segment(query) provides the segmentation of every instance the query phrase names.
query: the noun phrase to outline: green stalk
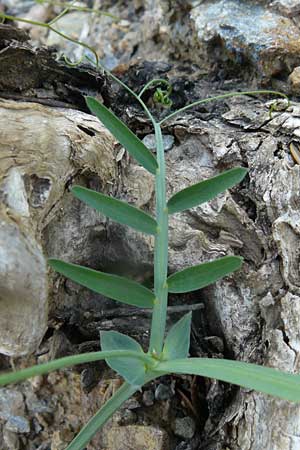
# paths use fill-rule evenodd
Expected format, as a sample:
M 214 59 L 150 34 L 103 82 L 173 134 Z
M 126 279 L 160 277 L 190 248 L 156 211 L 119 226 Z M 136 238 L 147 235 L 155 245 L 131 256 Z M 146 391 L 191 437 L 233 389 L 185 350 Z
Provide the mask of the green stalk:
M 79 433 L 69 445 L 65 450 L 83 450 L 90 441 L 94 435 L 118 409 L 122 404 L 136 392 L 139 388 L 131 385 L 125 382 L 118 390 L 103 406 L 82 429 Z
M 28 19 L 20 18 L 2 13 L 1 11 L 0 14 L 0 18 L 13 21 L 16 21 L 46 28 L 52 31 L 61 37 L 71 42 L 79 45 L 87 49 L 94 54 L 96 61 L 97 66 L 99 62 L 99 60 L 98 56 L 96 52 L 93 48 L 81 41 L 74 39 L 71 37 L 59 31 L 53 27 L 52 28 L 51 24 L 41 22 Z
M 176 115 L 185 111 L 201 104 L 224 99 L 246 95 L 255 95 L 264 94 L 277 95 L 284 98 L 288 101 L 288 107 L 290 102 L 288 96 L 279 92 L 270 90 L 260 90 L 256 91 L 249 91 L 230 93 L 219 95 L 196 101 L 181 108 L 170 114 L 164 118 L 158 123 L 161 125 L 165 122 L 176 116 Z
M 154 286 L 155 298 L 152 319 L 150 342 L 150 352 L 160 354 L 162 350 L 165 330 L 167 312 L 168 292 L 167 280 L 168 260 L 168 213 L 166 201 L 165 157 L 161 130 L 160 125 L 154 122 L 154 127 L 156 139 L 157 151 L 157 157 L 158 167 L 156 175 L 156 217 L 158 228 L 155 238 L 154 263 Z
M 41 375 L 63 368 L 65 368 L 80 364 L 102 360 L 109 358 L 130 357 L 136 358 L 142 360 L 146 364 L 153 364 L 152 358 L 145 354 L 127 350 L 115 350 L 111 351 L 104 351 L 92 352 L 69 356 L 57 359 L 43 364 L 37 365 L 15 372 L 4 373 L 0 375 L 0 385 L 4 385 L 21 381 L 37 375 Z

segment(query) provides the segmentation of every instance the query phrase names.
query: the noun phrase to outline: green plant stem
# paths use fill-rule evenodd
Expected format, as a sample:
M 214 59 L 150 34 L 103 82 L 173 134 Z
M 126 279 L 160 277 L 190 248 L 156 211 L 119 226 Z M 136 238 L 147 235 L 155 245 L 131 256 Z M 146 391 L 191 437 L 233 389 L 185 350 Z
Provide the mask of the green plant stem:
M 168 263 L 168 211 L 166 201 L 166 185 L 165 162 L 163 140 L 160 126 L 155 121 L 154 126 L 156 139 L 157 151 L 157 157 L 158 167 L 156 177 L 156 220 L 158 225 L 158 229 L 155 238 L 154 261 L 154 288 L 155 298 L 153 310 L 150 343 L 150 351 L 159 355 L 162 350 L 166 322 L 168 295 L 167 277 Z
M 13 21 L 17 21 L 49 29 L 51 31 L 52 31 L 61 37 L 71 42 L 79 45 L 87 49 L 91 52 L 92 52 L 95 57 L 96 62 L 97 66 L 99 63 L 99 59 L 95 49 L 81 41 L 76 40 L 52 27 L 50 24 L 31 20 L 8 15 L 0 12 L 0 18 Z
M 86 7 L 73 5 L 76 2 L 71 2 L 70 6 L 68 3 L 64 2 L 60 3 L 58 2 L 54 2 L 50 1 L 44 3 L 47 3 L 52 6 L 59 6 L 66 9 L 70 10 L 83 12 L 90 13 L 98 15 L 102 15 L 113 19 L 120 22 L 120 18 L 110 13 L 93 8 Z
M 171 85 L 170 84 L 167 80 L 158 78 L 159 79 L 153 79 L 146 84 L 139 93 L 138 95 L 139 99 L 148 88 L 149 90 L 149 87 L 155 84 L 164 84 L 168 87 L 170 88 Z
M 62 17 L 68 13 L 73 5 L 74 5 L 75 1 L 76 0 L 73 0 L 70 4 L 70 5 L 65 7 L 62 12 L 55 17 L 48 23 L 50 26 L 54 24 L 55 22 L 59 21 Z
M 85 448 L 85 447 L 95 434 L 105 423 L 122 404 L 136 392 L 139 388 L 131 385 L 125 382 L 118 390 L 104 405 L 92 418 L 82 429 L 79 433 L 69 445 L 65 450 L 81 450 Z
M 113 351 L 104 351 L 85 353 L 66 357 L 51 361 L 47 363 L 34 366 L 15 372 L 5 373 L 0 375 L 0 385 L 4 385 L 21 381 L 37 375 L 41 375 L 63 368 L 70 367 L 74 365 L 107 359 L 107 358 L 124 357 L 131 357 L 143 360 L 148 365 L 153 366 L 153 359 L 146 354 L 131 351 L 119 350 L 115 350 Z
M 221 100 L 226 98 L 237 97 L 237 96 L 250 95 L 267 94 L 276 95 L 284 98 L 287 99 L 289 106 L 289 97 L 284 94 L 276 91 L 268 90 L 259 90 L 257 91 L 249 91 L 230 93 L 220 95 L 196 101 L 186 106 L 181 108 L 170 114 L 159 122 L 159 125 L 161 125 L 165 122 L 169 120 L 178 114 L 201 104 L 207 103 L 212 101 Z

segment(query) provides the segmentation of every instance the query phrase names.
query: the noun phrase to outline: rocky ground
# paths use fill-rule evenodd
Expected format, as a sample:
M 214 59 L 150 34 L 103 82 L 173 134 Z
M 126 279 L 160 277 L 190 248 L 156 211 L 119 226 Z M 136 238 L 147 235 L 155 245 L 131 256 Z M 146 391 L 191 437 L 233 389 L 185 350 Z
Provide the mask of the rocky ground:
M 244 271 L 190 296 L 173 296 L 168 323 L 174 322 L 187 309 L 194 309 L 191 355 L 197 356 L 228 357 L 267 364 L 292 371 L 299 370 L 299 218 L 299 106 L 296 102 L 300 91 L 300 2 L 294 0 L 262 1 L 215 0 L 193 2 L 156 0 L 76 2 L 76 6 L 106 11 L 120 19 L 74 10 L 53 25 L 61 32 L 95 49 L 102 63 L 136 90 L 153 78 L 168 78 L 172 85 L 172 108 L 177 109 L 196 99 L 231 91 L 259 88 L 276 89 L 289 94 L 294 102 L 277 102 L 273 115 L 269 115 L 270 99 L 246 97 L 199 107 L 168 122 L 164 129 L 170 192 L 235 165 L 245 165 L 251 170 L 242 186 L 208 204 L 171 220 L 170 271 L 230 253 L 245 257 Z M 85 94 L 98 95 L 151 147 L 153 131 L 130 97 L 89 63 L 94 54 L 89 48 L 77 45 L 47 29 L 15 21 L 21 29 L 18 33 L 7 28 L 0 29 L 0 117 L 3 164 L 0 174 L 1 221 L 0 237 L 4 251 L 12 245 L 41 282 L 21 293 L 25 311 L 18 315 L 20 292 L 0 304 L 0 343 L 2 368 L 20 367 L 75 353 L 99 349 L 98 338 L 100 329 L 117 329 L 129 333 L 146 345 L 149 315 L 123 308 L 51 273 L 49 287 L 44 255 L 55 256 L 123 274 L 148 283 L 151 278 L 153 242 L 107 221 L 72 200 L 66 188 L 73 181 L 116 195 L 149 210 L 153 209 L 153 181 L 118 148 L 108 134 L 87 113 L 83 100 Z M 196 377 L 172 376 L 153 382 L 126 404 L 87 448 L 91 450 L 299 450 L 299 408 L 221 383 Z M 0 448 L 6 450 L 63 450 L 82 426 L 121 383 L 102 363 L 53 373 L 0 391 Z M 60 5 L 45 2 L 1 0 L 0 11 L 32 20 L 48 22 L 63 10 Z M 5 297 L 8 273 L 6 256 L 6 266 L 0 264 L 0 297 Z M 150 90 L 144 101 L 158 114 L 165 115 L 167 110 L 156 107 Z M 14 239 L 18 228 L 19 245 L 6 243 L 8 231 Z M 91 136 L 95 136 L 100 155 L 91 148 Z M 17 198 L 8 194 L 17 187 L 22 194 Z M 30 147 L 33 140 L 38 143 L 38 153 Z M 11 147 L 18 148 L 18 153 L 11 156 Z

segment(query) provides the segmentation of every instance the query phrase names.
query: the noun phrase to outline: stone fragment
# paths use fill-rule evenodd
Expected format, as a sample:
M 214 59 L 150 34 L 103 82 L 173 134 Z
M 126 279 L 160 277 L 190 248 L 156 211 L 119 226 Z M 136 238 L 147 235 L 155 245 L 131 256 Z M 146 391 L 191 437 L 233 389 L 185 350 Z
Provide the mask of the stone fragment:
M 103 438 L 104 448 L 111 450 L 170 450 L 169 438 L 166 431 L 156 427 L 148 426 L 128 425 L 130 426 L 126 426 L 118 427 L 114 426 L 103 430 Z
M 133 411 L 129 409 L 124 409 L 126 410 L 120 410 L 115 413 L 114 418 L 114 419 L 118 425 L 122 425 L 122 426 L 135 424 L 137 420 L 137 414 Z
M 72 440 L 74 436 L 72 436 L 70 432 L 68 430 L 62 429 L 63 430 L 58 430 L 53 433 L 51 441 L 51 450 L 65 450 L 65 447 L 66 449 L 68 443 Z
M 23 397 L 21 393 L 15 390 L 7 388 L 0 388 L 0 420 L 7 421 L 10 417 L 15 416 L 23 416 L 25 411 L 25 406 Z
M 290 84 L 291 90 L 294 94 L 299 94 L 300 90 L 300 66 L 296 67 L 295 67 L 291 74 L 289 76 L 288 80 Z
M 192 450 L 192 446 L 187 442 L 183 441 L 181 443 L 176 446 L 175 450 Z
M 19 450 L 20 448 L 20 442 L 17 434 L 9 430 L 5 429 L 4 429 L 3 433 L 3 437 L 5 445 L 5 450 Z
M 152 406 L 154 403 L 154 395 L 152 391 L 151 390 L 148 390 L 144 391 L 142 400 L 144 405 L 147 406 Z
M 6 423 L 5 426 L 6 429 L 15 433 L 29 433 L 30 431 L 30 425 L 29 421 L 25 417 L 19 416 L 11 416 Z
M 174 394 L 170 386 L 166 385 L 161 383 L 161 384 L 158 385 L 155 391 L 155 399 L 161 401 L 169 400 Z
M 275 0 L 271 2 L 270 7 L 289 17 L 293 17 L 293 15 L 298 14 L 300 13 L 300 4 L 299 0 Z
M 155 135 L 153 134 L 149 134 L 144 137 L 143 140 L 142 140 L 146 147 L 153 151 L 154 152 L 156 152 L 156 146 Z M 172 149 L 173 145 L 174 145 L 175 139 L 173 135 L 163 135 L 163 139 L 164 149 L 166 152 Z
M 196 425 L 194 420 L 190 417 L 186 416 L 187 417 L 180 418 L 176 418 L 174 422 L 173 427 L 174 434 L 185 439 L 190 439 L 194 436 L 196 429 Z
M 269 9 L 264 5 L 253 1 L 225 0 L 214 0 L 207 2 L 203 2 L 197 7 L 192 10 L 192 17 L 194 21 L 200 48 L 205 47 L 208 58 L 212 61 L 213 55 L 218 58 L 239 64 L 250 63 L 253 68 L 260 76 L 269 78 L 282 72 L 288 67 L 299 65 L 300 59 L 300 31 L 290 18 L 284 17 L 275 11 Z
M 133 410 L 137 409 L 141 407 L 141 405 L 138 400 L 137 400 L 134 398 L 129 398 L 123 405 L 124 408 L 129 410 Z
M 72 36 L 73 39 L 77 40 L 81 40 L 83 33 L 85 36 L 88 32 L 88 24 L 84 22 L 84 14 L 79 11 L 73 11 L 61 18 L 58 23 L 53 25 L 53 29 L 54 28 L 66 35 Z M 85 48 L 74 43 L 71 43 L 53 31 L 50 31 L 46 42 L 47 46 L 55 46 L 65 53 L 67 57 L 73 59 L 82 57 L 82 54 L 86 54 L 91 57 L 93 56 L 92 53 Z

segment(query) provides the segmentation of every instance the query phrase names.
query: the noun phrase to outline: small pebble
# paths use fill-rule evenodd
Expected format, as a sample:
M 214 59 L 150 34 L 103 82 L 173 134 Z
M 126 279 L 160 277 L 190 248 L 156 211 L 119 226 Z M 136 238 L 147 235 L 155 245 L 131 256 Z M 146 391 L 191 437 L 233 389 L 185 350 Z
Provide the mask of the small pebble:
M 135 424 L 137 420 L 137 415 L 134 411 L 127 409 L 120 411 L 115 414 L 115 419 L 118 424 L 118 425 L 122 426 Z
M 19 416 L 10 416 L 5 425 L 5 428 L 10 431 L 16 433 L 29 433 L 30 431 L 30 426 L 29 422 L 25 417 Z
M 161 401 L 169 400 L 174 394 L 170 386 L 163 384 L 159 384 L 156 389 L 155 392 L 155 399 Z
M 144 405 L 147 406 L 152 406 L 154 403 L 154 395 L 152 391 L 150 390 L 146 390 L 148 391 L 144 391 L 142 400 Z
M 124 409 L 133 410 L 141 407 L 141 404 L 136 399 L 132 398 L 128 400 L 123 404 L 123 407 Z
M 148 149 L 149 149 L 154 152 L 156 152 L 156 146 L 155 135 L 153 134 L 149 134 L 144 137 L 142 141 Z M 165 152 L 171 150 L 174 144 L 175 139 L 174 136 L 170 135 L 163 135 L 163 140 L 164 148 Z
M 190 439 L 194 436 L 196 429 L 196 425 L 194 421 L 191 417 L 185 416 L 187 417 L 181 418 L 176 418 L 174 422 L 173 427 L 174 434 L 185 439 Z
M 192 448 L 190 444 L 184 441 L 183 441 L 178 445 L 176 446 L 175 450 L 192 450 Z
M 3 438 L 5 446 L 3 447 L 7 450 L 19 450 L 20 448 L 20 443 L 19 438 L 17 434 L 8 430 L 4 427 L 3 434 Z

